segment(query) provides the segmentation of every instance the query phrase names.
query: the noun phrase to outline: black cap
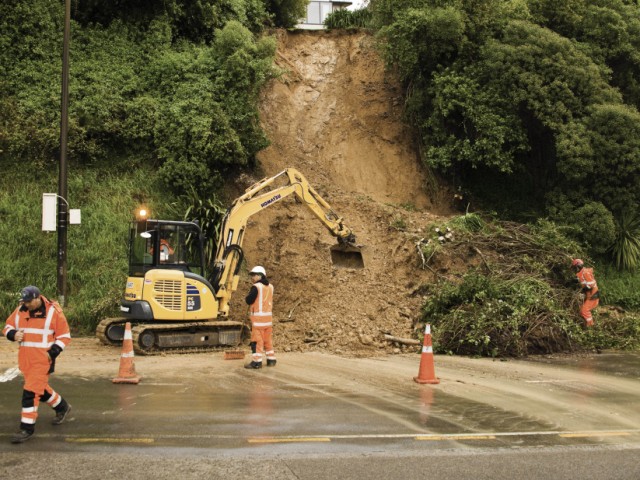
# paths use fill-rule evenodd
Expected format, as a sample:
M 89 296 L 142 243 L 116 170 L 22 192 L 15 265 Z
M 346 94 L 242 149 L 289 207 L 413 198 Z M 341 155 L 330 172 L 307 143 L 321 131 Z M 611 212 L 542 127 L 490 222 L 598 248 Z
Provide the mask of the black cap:
M 23 288 L 21 292 L 21 301 L 24 302 L 28 302 L 34 299 L 39 298 L 41 294 L 39 289 L 37 287 L 33 286 L 28 286 L 24 288 Z

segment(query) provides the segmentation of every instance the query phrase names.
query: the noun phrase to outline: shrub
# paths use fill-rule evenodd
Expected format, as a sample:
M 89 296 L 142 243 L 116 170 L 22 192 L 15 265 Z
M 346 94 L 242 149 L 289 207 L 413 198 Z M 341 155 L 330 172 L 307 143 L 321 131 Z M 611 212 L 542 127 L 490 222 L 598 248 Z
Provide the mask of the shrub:
M 353 11 L 343 9 L 335 11 L 328 15 L 324 22 L 325 27 L 330 30 L 335 29 L 369 28 L 371 26 L 372 18 L 372 13 L 368 8 L 364 8 Z
M 434 350 L 445 353 L 491 356 L 522 356 L 530 354 L 606 348 L 637 348 L 640 344 L 640 315 L 610 305 L 619 305 L 629 309 L 640 309 L 640 294 L 637 287 L 639 274 L 604 268 L 596 273 L 602 294 L 602 305 L 594 312 L 595 328 L 584 330 L 578 312 L 581 301 L 576 295 L 577 285 L 569 266 L 569 258 L 577 256 L 587 259 L 576 243 L 565 236 L 557 225 L 548 221 L 539 221 L 534 225 L 522 225 L 506 222 L 486 222 L 481 230 L 474 232 L 460 228 L 463 223 L 461 215 L 447 224 L 454 225 L 455 240 L 437 245 L 437 249 L 426 250 L 435 242 L 423 246 L 423 258 L 438 260 L 438 255 L 446 255 L 448 250 L 459 246 L 482 255 L 482 262 L 460 276 L 440 277 L 438 284 L 425 287 L 427 298 L 423 306 L 422 320 L 433 325 Z
M 616 266 L 622 270 L 636 270 L 640 264 L 640 211 L 633 211 L 629 209 L 622 212 L 617 221 L 617 228 L 616 237 L 610 251 Z

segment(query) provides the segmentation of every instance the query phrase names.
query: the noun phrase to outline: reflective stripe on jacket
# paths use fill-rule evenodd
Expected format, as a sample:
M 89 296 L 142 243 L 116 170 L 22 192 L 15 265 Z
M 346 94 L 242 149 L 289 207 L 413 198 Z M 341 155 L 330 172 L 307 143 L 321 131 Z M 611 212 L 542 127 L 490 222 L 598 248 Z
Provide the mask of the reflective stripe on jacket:
M 260 327 L 272 326 L 273 284 L 265 285 L 259 282 L 258 282 L 253 285 L 257 288 L 258 294 L 254 302 L 250 305 L 249 314 L 253 326 Z
M 593 272 L 593 268 L 583 268 L 575 274 L 581 285 L 586 292 L 586 297 L 589 298 L 593 297 L 598 291 L 597 284 Z

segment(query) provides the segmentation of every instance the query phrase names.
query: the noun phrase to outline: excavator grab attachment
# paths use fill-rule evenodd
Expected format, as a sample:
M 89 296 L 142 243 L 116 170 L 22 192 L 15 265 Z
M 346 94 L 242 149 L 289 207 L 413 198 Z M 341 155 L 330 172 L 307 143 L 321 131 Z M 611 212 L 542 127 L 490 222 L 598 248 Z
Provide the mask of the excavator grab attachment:
M 364 268 L 364 261 L 362 253 L 362 248 L 354 245 L 339 243 L 330 248 L 331 257 L 333 265 L 338 268 L 344 268 L 359 269 Z

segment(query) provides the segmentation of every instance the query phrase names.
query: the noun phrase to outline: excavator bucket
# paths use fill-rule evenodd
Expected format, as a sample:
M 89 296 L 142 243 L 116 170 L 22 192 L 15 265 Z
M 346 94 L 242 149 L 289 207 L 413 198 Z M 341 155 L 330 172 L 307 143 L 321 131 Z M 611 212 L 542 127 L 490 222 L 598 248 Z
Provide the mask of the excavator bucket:
M 331 256 L 333 265 L 340 268 L 350 268 L 357 269 L 364 268 L 364 261 L 361 248 L 352 245 L 338 244 L 331 247 Z

